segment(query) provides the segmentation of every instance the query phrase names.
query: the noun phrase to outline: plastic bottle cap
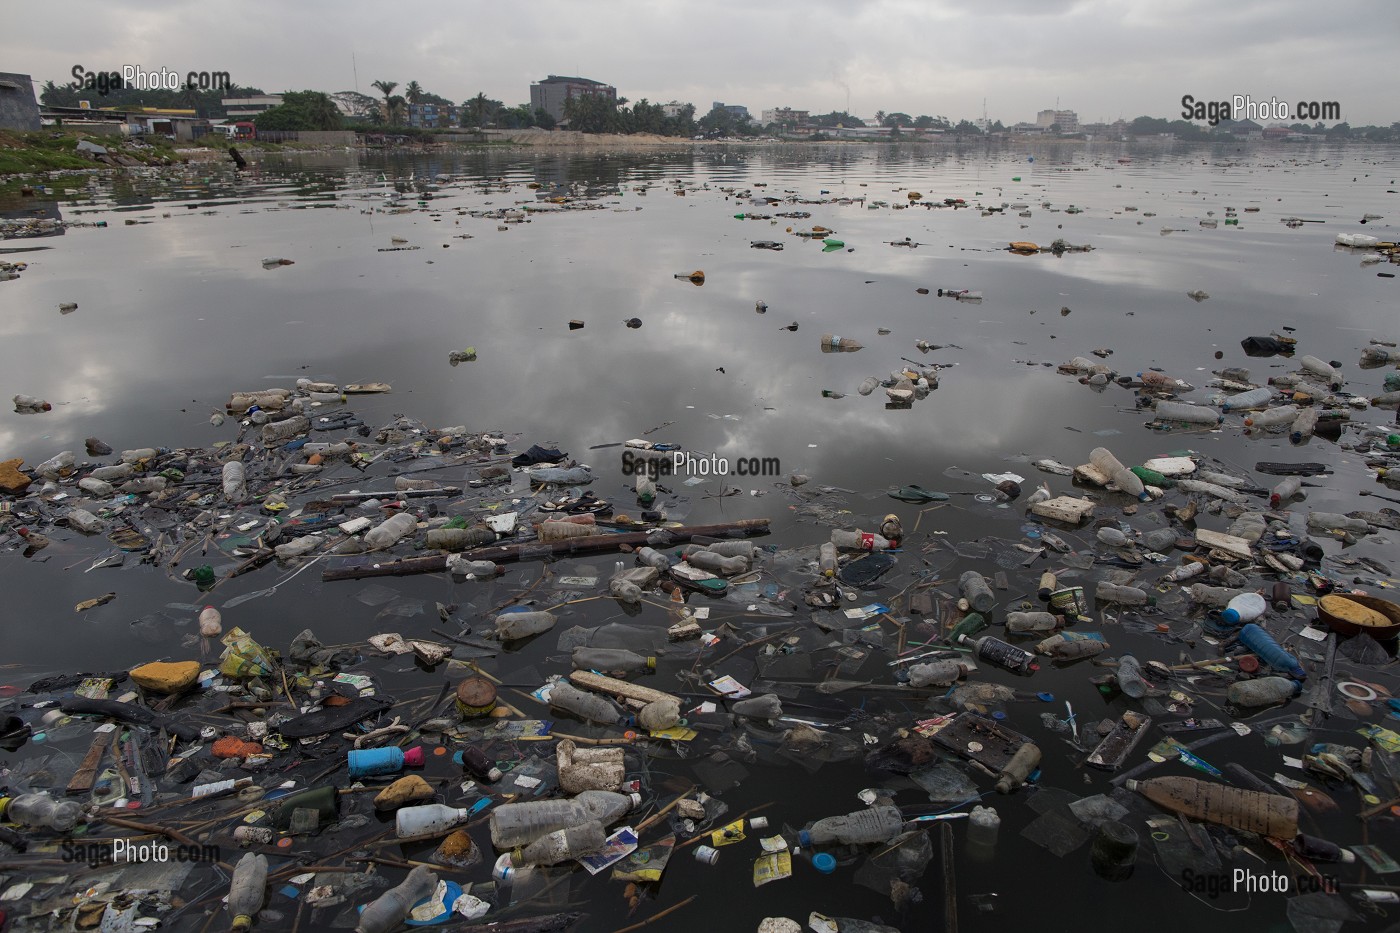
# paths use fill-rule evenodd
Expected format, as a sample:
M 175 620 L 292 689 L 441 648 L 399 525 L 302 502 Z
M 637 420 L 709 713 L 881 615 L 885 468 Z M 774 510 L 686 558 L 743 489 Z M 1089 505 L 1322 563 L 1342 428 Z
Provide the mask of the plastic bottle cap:
M 1346 849 L 1339 849 L 1340 860 L 1344 863 L 1353 863 L 1356 858 L 1355 854 Z
M 635 793 L 635 792 L 628 795 L 631 801 L 631 808 L 634 809 L 642 803 L 642 797 L 640 793 Z
M 829 853 L 818 853 L 813 857 L 812 862 L 813 866 L 820 872 L 824 874 L 831 874 L 836 869 L 836 860 L 834 856 Z
M 1224 623 L 1232 625 L 1240 623 L 1240 616 L 1237 610 L 1231 608 L 1227 608 L 1221 612 L 1221 619 Z
M 424 763 L 424 752 L 421 745 L 404 751 L 403 756 L 405 765 L 409 767 L 421 767 Z
M 502 779 L 503 775 L 499 768 L 493 767 L 489 770 L 487 777 L 488 782 L 493 783 L 500 781 Z
M 655 670 L 656 668 L 657 659 L 654 657 L 646 657 L 646 666 L 648 670 Z
M 798 841 L 801 846 L 805 847 L 811 844 L 810 832 L 803 830 L 798 832 Z

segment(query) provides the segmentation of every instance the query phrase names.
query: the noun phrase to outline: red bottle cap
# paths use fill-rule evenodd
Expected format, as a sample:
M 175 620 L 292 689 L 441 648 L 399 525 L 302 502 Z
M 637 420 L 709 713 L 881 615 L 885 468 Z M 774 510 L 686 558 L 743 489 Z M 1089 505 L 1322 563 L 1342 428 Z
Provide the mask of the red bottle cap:
M 1239 667 L 1243 672 L 1249 673 L 1253 673 L 1258 671 L 1260 664 L 1258 658 L 1251 654 L 1247 654 L 1240 657 L 1238 661 Z
M 406 766 L 413 767 L 421 767 L 424 763 L 424 753 L 422 747 L 418 746 L 404 751 L 404 760 Z

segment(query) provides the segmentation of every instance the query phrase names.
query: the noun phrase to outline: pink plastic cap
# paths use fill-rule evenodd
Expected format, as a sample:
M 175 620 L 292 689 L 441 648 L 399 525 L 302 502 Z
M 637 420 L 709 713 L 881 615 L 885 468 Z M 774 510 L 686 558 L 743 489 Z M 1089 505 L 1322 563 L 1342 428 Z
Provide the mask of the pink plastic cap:
M 406 766 L 413 767 L 422 767 L 424 763 L 424 753 L 422 747 L 418 746 L 404 751 L 404 762 Z

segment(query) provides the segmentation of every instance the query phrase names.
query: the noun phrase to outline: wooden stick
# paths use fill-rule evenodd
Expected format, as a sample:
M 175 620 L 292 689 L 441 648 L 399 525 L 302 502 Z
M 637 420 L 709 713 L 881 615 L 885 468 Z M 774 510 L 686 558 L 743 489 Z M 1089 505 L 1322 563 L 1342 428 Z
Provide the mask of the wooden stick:
M 648 919 L 615 931 L 615 933 L 629 933 L 649 925 L 686 906 L 695 900 L 699 895 L 693 895 L 688 898 L 662 911 Z
M 642 833 L 665 817 L 665 815 L 675 808 L 681 800 L 685 798 L 696 789 L 696 785 L 692 784 L 689 789 L 677 795 L 675 799 L 664 808 L 638 825 L 636 829 L 636 834 L 639 839 Z
M 569 674 L 569 680 L 576 684 L 601 692 L 634 700 L 645 704 L 660 700 L 672 700 L 679 703 L 679 699 L 669 694 L 621 680 L 596 674 L 589 671 L 576 670 Z

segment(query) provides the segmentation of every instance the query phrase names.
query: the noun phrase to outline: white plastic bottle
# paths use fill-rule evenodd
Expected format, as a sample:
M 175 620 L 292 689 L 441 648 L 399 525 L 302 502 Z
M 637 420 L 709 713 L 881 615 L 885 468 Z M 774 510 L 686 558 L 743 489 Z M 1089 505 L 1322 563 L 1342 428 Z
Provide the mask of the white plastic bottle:
M 1299 414 L 1300 409 L 1294 405 L 1285 405 L 1264 410 L 1246 417 L 1244 421 L 1246 427 L 1266 428 L 1282 426 L 1286 424 L 1292 424 Z
M 573 650 L 571 658 L 574 670 L 627 671 L 654 670 L 656 666 L 656 658 L 641 655 L 626 649 L 578 647 Z
M 399 928 L 410 912 L 414 905 L 433 894 L 439 883 L 438 876 L 425 866 L 419 866 L 414 868 L 402 883 L 386 892 L 367 906 L 360 916 L 354 933 L 388 933 Z
M 1270 507 L 1276 509 L 1302 495 L 1301 489 L 1302 485 L 1301 478 L 1297 476 L 1289 476 L 1284 479 L 1273 488 L 1270 497 Z
M 905 821 L 899 809 L 893 806 L 881 806 L 845 815 L 830 817 L 816 821 L 808 829 L 798 832 L 799 843 L 803 846 L 837 844 L 866 844 L 886 842 L 901 832 Z
M 268 870 L 267 858 L 264 854 L 248 852 L 244 854 L 235 867 L 227 902 L 227 909 L 233 917 L 232 930 L 237 931 L 247 930 L 252 924 L 253 920 L 264 905 Z
M 512 866 L 519 867 L 534 865 L 554 865 L 596 852 L 606 844 L 606 831 L 601 823 L 594 819 L 581 824 L 549 833 L 537 839 L 512 856 Z
M 469 818 L 471 814 L 470 808 L 456 808 L 440 804 L 430 804 L 403 808 L 396 812 L 396 833 L 398 837 L 404 838 L 445 831 Z
M 1127 469 L 1107 448 L 1099 447 L 1091 451 L 1090 460 L 1092 465 L 1107 476 L 1123 492 L 1136 497 L 1144 502 L 1148 497 L 1140 478 Z
M 1254 592 L 1247 592 L 1236 596 L 1230 600 L 1227 606 L 1221 613 L 1222 620 L 1231 625 L 1241 625 L 1255 620 L 1262 616 L 1267 608 L 1267 602 L 1263 596 Z
M 529 637 L 551 630 L 558 619 L 553 613 L 545 611 L 524 611 L 522 612 L 505 612 L 497 615 L 494 620 L 495 633 L 500 640 L 507 641 Z
M 411 534 L 416 528 L 417 523 L 414 515 L 406 512 L 399 512 L 366 533 L 363 540 L 367 546 L 374 549 L 381 549 L 391 547 L 406 535 Z
M 233 460 L 224 464 L 221 472 L 222 486 L 225 497 L 229 502 L 236 503 L 243 501 L 247 494 L 245 470 L 243 463 L 239 461 Z
M 561 682 L 552 687 L 549 696 L 549 705 L 553 708 L 569 712 L 587 721 L 608 724 L 615 724 L 621 720 L 621 714 L 615 705 L 608 699 L 576 688 L 569 684 Z
M 497 848 L 509 848 L 526 845 L 549 833 L 594 820 L 606 826 L 615 822 L 641 802 L 639 794 L 626 795 L 609 791 L 585 790 L 571 800 L 556 799 L 504 804 L 492 809 L 489 823 L 492 842 Z

